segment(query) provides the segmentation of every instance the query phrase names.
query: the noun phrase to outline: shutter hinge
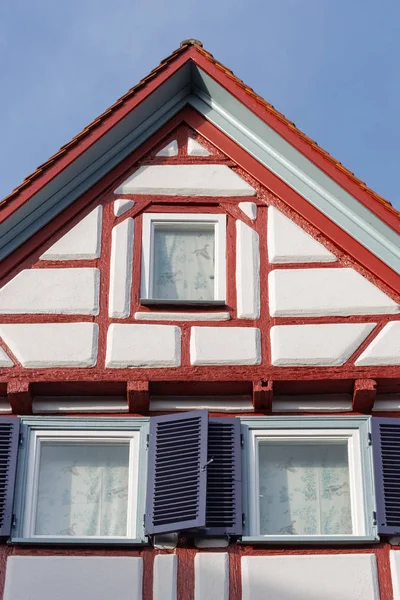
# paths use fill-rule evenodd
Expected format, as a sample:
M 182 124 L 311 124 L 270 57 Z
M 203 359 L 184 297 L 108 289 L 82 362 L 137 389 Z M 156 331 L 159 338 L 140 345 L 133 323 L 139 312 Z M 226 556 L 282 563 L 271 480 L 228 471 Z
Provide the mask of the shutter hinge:
M 376 511 L 373 511 L 373 525 L 377 525 L 377 515 Z
M 146 448 L 149 448 L 149 434 L 147 434 L 146 439 Z
M 24 446 L 24 438 L 22 432 L 23 431 L 20 431 L 19 436 L 19 446 L 22 447 Z
M 368 446 L 372 446 L 372 434 L 370 431 L 368 434 Z
M 146 515 L 144 512 L 143 517 L 143 529 L 145 529 L 146 523 Z
M 246 524 L 245 513 L 242 513 L 242 527 L 244 528 Z
M 241 448 L 245 447 L 244 446 L 244 435 L 242 432 L 240 435 L 240 440 Z
M 12 529 L 15 529 L 16 528 L 17 520 L 15 513 L 12 516 L 12 520 L 11 525 Z

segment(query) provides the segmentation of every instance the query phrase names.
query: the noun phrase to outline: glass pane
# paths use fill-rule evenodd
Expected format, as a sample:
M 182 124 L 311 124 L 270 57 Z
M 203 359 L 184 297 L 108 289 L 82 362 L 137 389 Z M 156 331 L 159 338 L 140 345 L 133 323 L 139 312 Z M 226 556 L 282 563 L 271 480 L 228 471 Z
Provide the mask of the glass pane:
M 35 535 L 84 536 L 125 536 L 127 531 L 128 485 L 129 442 L 116 443 L 64 442 L 42 442 L 39 469 L 38 492 L 35 531 Z
M 259 448 L 260 533 L 264 535 L 317 535 L 352 534 L 352 528 L 347 441 L 323 444 L 310 442 L 297 443 L 260 441 Z
M 161 224 L 155 225 L 154 232 L 153 287 L 153 298 L 173 300 L 214 300 L 214 292 L 215 263 L 214 254 L 214 226 L 210 224 Z

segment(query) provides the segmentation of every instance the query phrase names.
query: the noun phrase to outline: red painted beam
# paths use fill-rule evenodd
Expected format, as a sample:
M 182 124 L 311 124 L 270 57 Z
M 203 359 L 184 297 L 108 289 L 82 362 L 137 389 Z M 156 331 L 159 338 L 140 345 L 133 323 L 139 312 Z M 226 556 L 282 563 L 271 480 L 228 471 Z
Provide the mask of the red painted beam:
M 30 381 L 27 379 L 16 379 L 8 382 L 7 387 L 7 394 L 10 405 L 14 414 L 32 414 L 32 394 Z
M 353 397 L 353 411 L 363 413 L 371 413 L 375 400 L 377 391 L 377 382 L 372 379 L 357 379 L 354 384 Z
M 253 405 L 255 410 L 271 411 L 272 407 L 273 393 L 273 382 L 264 380 L 253 381 Z
M 149 410 L 150 399 L 149 388 L 149 381 L 127 381 L 127 394 L 128 408 L 130 413 L 148 414 Z

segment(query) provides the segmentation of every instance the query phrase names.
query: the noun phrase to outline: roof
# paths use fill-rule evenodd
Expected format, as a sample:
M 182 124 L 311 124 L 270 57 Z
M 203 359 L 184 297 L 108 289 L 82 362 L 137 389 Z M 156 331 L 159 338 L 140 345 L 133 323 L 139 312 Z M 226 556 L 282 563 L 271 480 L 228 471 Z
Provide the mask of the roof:
M 347 235 L 347 247 L 342 247 L 391 289 L 400 295 L 400 213 L 386 200 L 377 194 L 313 141 L 202 47 L 201 41 L 190 39 L 182 42 L 179 48 L 162 61 L 155 69 L 23 181 L 15 190 L 0 203 L 0 259 L 8 258 L 3 265 L 13 260 L 17 247 L 22 256 L 27 241 L 102 180 L 148 140 L 187 108 L 201 117 L 201 129 L 207 123 L 223 134 L 239 149 L 244 150 L 242 166 L 253 177 L 258 164 L 263 171 L 258 180 L 264 185 L 268 173 L 286 185 L 282 200 L 288 197 L 289 188 L 295 192 L 290 206 L 300 214 L 300 202 L 308 204 L 303 217 L 308 219 L 312 210 L 319 212 L 325 221 L 333 224 L 331 239 L 335 242 L 338 229 Z M 328 232 L 314 222 L 314 226 L 329 237 Z
M 262 107 L 277 118 L 287 127 L 293 131 L 313 149 L 319 153 L 325 159 L 329 161 L 362 189 L 383 205 L 386 209 L 390 211 L 400 220 L 400 211 L 396 210 L 389 201 L 371 189 L 340 162 L 322 148 L 313 140 L 303 132 L 272 105 L 256 93 L 252 88 L 248 86 L 229 69 L 216 59 L 211 53 L 204 49 L 202 44 L 199 40 L 189 39 L 183 41 L 178 48 L 167 57 L 144 78 L 131 88 L 111 106 L 62 147 L 44 163 L 38 166 L 36 170 L 25 178 L 22 183 L 0 202 L 0 206 L 12 199 L 54 164 L 63 156 L 76 146 L 105 120 L 135 94 L 153 79 L 180 55 L 192 47 L 237 84 Z

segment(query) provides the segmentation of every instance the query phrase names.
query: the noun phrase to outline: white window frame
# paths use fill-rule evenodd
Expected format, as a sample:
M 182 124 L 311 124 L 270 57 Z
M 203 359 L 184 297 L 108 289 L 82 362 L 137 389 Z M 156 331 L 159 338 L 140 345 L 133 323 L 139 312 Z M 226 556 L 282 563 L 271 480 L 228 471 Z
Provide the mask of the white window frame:
M 214 301 L 226 303 L 226 214 L 202 213 L 147 213 L 143 214 L 142 229 L 142 254 L 141 277 L 141 290 L 140 295 L 142 300 L 153 300 L 153 271 L 154 249 L 154 229 L 157 224 L 187 224 L 191 223 L 196 224 L 209 224 L 214 226 L 215 244 L 215 258 Z M 191 303 L 185 300 L 177 300 L 173 303 L 180 304 Z
M 141 544 L 146 542 L 143 519 L 145 500 L 145 488 L 147 468 L 147 436 L 149 419 L 143 418 L 132 419 L 80 418 L 27 417 L 22 419 L 21 427 L 23 444 L 18 464 L 16 494 L 14 506 L 15 516 L 11 541 L 19 543 L 58 543 L 77 544 L 96 543 Z M 125 442 L 129 444 L 129 468 L 128 491 L 127 523 L 126 536 L 68 536 L 35 534 L 40 463 L 41 445 L 46 442 L 89 444 Z
M 258 543 L 272 542 L 287 543 L 305 542 L 309 543 L 359 541 L 377 541 L 378 539 L 374 517 L 376 509 L 372 470 L 372 449 L 369 444 L 370 418 L 366 417 L 251 417 L 241 419 L 245 437 L 245 450 L 243 460 L 243 472 L 247 474 L 247 493 L 244 498 L 245 514 L 245 524 L 243 540 Z M 264 441 L 273 442 L 288 442 L 333 443 L 341 441 L 347 441 L 350 491 L 350 501 L 352 520 L 352 534 L 322 535 L 302 535 L 260 534 L 259 482 L 259 444 Z

